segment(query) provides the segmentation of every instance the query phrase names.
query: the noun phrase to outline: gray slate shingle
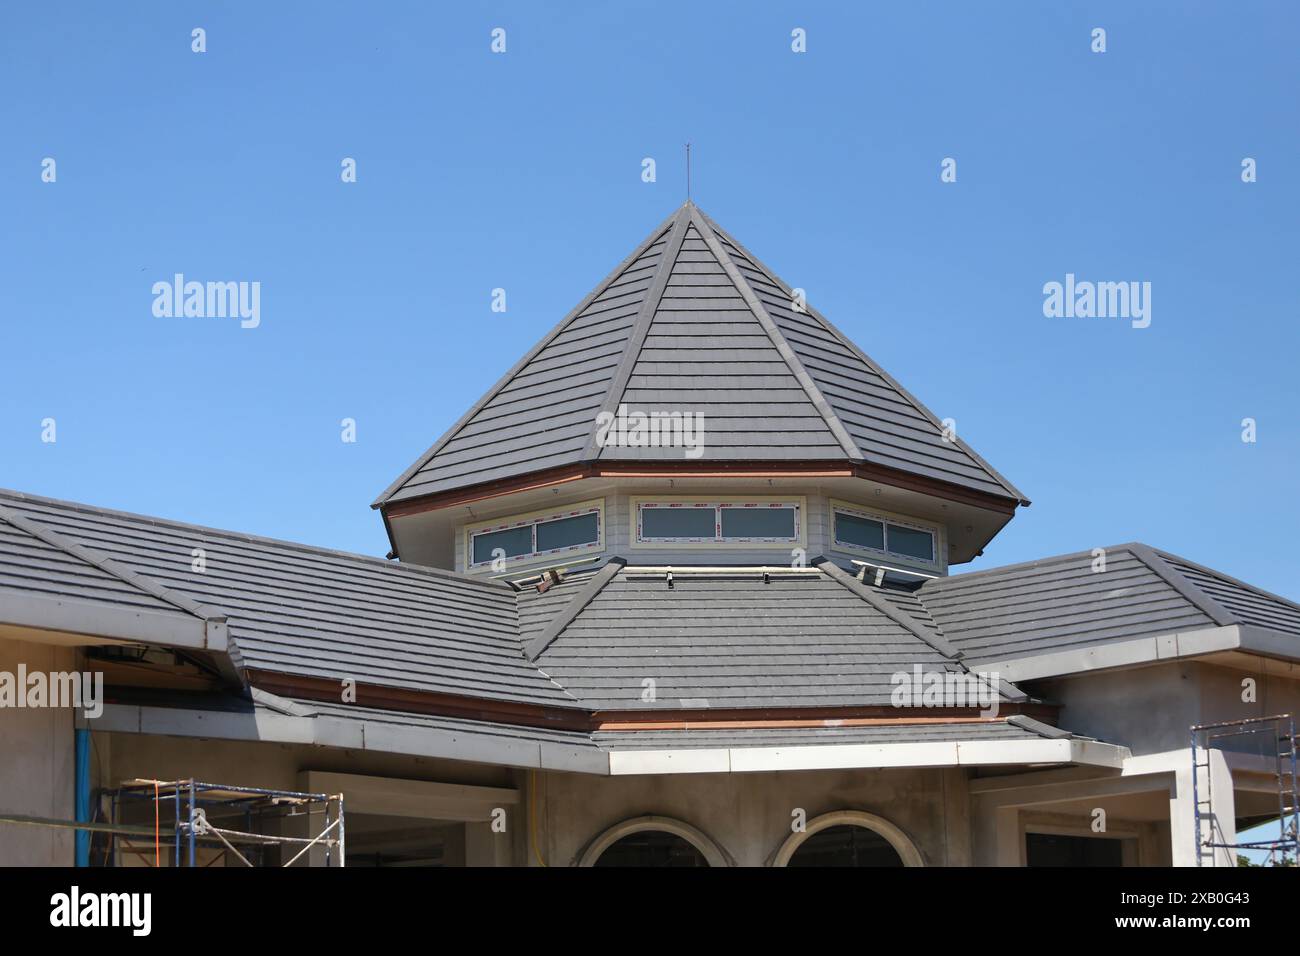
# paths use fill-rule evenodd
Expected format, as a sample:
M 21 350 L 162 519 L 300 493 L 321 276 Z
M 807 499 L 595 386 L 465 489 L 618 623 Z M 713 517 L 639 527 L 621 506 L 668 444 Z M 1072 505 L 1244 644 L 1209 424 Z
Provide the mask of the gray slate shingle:
M 1013 500 L 1024 497 L 961 441 L 943 441 L 940 421 L 814 310 L 795 311 L 788 286 L 689 202 L 664 223 L 578 307 L 379 497 L 376 506 L 560 466 L 599 461 L 682 460 L 682 448 L 597 447 L 593 439 L 597 414 L 624 405 L 638 412 L 692 412 L 705 415 L 705 451 L 700 461 L 848 460 L 883 466 Z

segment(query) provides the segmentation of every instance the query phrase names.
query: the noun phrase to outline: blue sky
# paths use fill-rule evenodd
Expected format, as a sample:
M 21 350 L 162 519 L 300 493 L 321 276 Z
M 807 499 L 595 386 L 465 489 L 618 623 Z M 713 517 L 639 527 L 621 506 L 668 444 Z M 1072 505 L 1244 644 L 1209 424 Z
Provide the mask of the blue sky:
M 683 199 L 682 142 L 695 143 L 695 200 L 814 304 L 1033 499 L 973 568 L 1140 539 L 1299 598 L 1297 240 L 1300 157 L 1295 3 L 927 3 L 311 4 L 307 3 L 7 4 L 0 13 L 0 271 L 5 301 L 4 372 L 0 379 L 0 486 L 381 555 L 388 543 L 369 502 Z M 179 271 L 194 279 L 260 281 L 262 326 L 244 331 L 235 320 L 155 318 L 151 285 Z M 1042 286 L 1071 272 L 1083 279 L 1150 281 L 1153 323 L 1044 317 Z M 340 183 L 342 157 L 358 160 L 358 183 Z M 507 314 L 488 310 L 494 286 L 508 290 Z M 957 159 L 958 182 L 939 182 L 942 158 Z M 341 418 L 357 419 L 358 442 L 340 442 Z M 505 55 L 488 50 L 493 27 L 508 31 Z M 1257 159 L 1258 183 L 1240 181 L 1242 158 Z M 658 182 L 641 182 L 641 159 L 658 160 Z M 1090 30 L 1107 29 L 1107 52 L 1091 53 Z M 58 442 L 41 442 L 41 419 L 56 418 Z M 790 51 L 792 28 L 806 29 L 808 53 Z M 1241 442 L 1242 418 L 1257 419 L 1258 442 Z M 207 53 L 191 52 L 192 28 L 207 29 Z M 43 158 L 57 160 L 57 182 L 41 182 Z

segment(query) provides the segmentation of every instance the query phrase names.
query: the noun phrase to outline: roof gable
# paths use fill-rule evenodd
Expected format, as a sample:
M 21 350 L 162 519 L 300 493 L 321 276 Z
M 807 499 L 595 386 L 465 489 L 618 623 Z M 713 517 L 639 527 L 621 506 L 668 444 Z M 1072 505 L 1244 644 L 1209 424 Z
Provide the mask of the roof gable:
M 378 506 L 563 466 L 606 461 L 681 460 L 683 448 L 598 446 L 596 416 L 625 406 L 636 412 L 692 412 L 704 416 L 703 461 L 855 461 L 925 477 L 1021 502 L 1024 497 L 961 441 L 944 439 L 940 422 L 813 309 L 795 311 L 789 287 L 688 201 L 656 229 L 615 271 L 375 501 Z

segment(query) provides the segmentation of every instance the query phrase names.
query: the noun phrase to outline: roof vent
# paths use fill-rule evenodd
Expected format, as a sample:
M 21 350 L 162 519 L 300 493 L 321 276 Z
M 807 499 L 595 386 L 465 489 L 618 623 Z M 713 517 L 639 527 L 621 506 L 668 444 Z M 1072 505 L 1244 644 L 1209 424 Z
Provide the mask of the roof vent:
M 548 569 L 541 574 L 535 586 L 537 593 L 541 594 L 545 593 L 553 586 L 563 581 L 564 577 L 563 572 L 559 569 Z

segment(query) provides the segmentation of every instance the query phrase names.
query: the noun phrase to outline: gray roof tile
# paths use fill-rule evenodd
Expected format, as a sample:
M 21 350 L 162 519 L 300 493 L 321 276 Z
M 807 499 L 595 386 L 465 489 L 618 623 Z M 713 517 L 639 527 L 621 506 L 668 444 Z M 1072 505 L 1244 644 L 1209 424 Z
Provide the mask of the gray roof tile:
M 1178 557 L 1136 543 L 1107 547 L 1105 570 L 1095 571 L 1092 551 L 926 581 L 910 599 L 921 603 L 948 639 L 958 646 L 972 665 L 1103 645 L 1230 624 L 1247 624 L 1300 636 L 1300 606 Z
M 831 576 L 821 571 L 771 575 L 766 584 L 761 576 L 676 572 L 671 589 L 664 575 L 627 567 L 612 578 L 535 659 L 541 668 L 587 706 L 596 710 L 640 710 L 706 707 L 715 709 L 769 706 L 889 706 L 893 675 L 920 665 L 925 672 L 961 669 L 923 637 L 903 626 Z M 647 679 L 653 680 L 654 701 L 643 700 Z
M 516 702 L 574 706 L 576 701 L 524 659 L 519 637 L 515 595 L 506 585 L 383 560 L 0 491 L 0 505 L 125 566 L 155 583 L 229 614 L 229 634 L 247 668 Z M 191 551 L 198 547 L 206 552 L 206 572 L 191 571 Z M 67 589 L 86 586 L 70 579 L 58 586 Z M 0 537 L 0 549 L 14 544 Z
M 703 461 L 846 460 L 878 465 L 1015 500 L 1024 497 L 961 441 L 944 441 L 939 421 L 814 310 L 794 311 L 789 288 L 689 202 L 655 230 L 639 248 L 377 499 L 376 506 L 559 466 L 598 461 L 682 460 L 682 448 L 597 447 L 594 436 L 597 413 L 625 405 L 638 412 L 693 412 L 705 415 Z

